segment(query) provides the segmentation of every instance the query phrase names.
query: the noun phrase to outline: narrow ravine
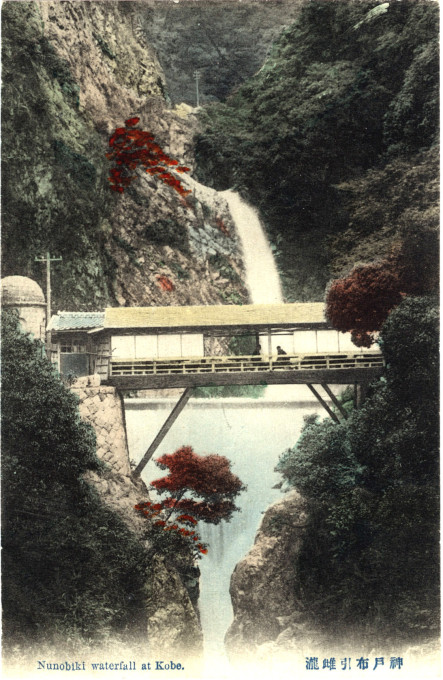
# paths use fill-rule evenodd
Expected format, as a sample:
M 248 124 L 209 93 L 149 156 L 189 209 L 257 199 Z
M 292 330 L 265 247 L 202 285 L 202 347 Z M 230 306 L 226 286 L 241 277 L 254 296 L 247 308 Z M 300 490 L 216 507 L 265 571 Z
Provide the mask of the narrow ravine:
M 261 399 L 191 399 L 186 408 L 156 451 L 156 458 L 167 452 L 171 453 L 184 444 L 189 444 L 200 454 L 216 453 L 227 457 L 232 463 L 233 472 L 241 478 L 247 488 L 238 501 L 241 511 L 235 514 L 231 521 L 217 526 L 201 524 L 198 532 L 209 545 L 209 553 L 199 562 L 201 571 L 199 609 L 205 641 L 205 660 L 214 677 L 231 677 L 231 669 L 224 651 L 224 637 L 233 615 L 229 591 L 230 578 L 235 566 L 250 549 L 263 514 L 271 503 L 280 497 L 281 491 L 275 486 L 281 479 L 274 469 L 281 453 L 296 442 L 306 415 L 320 412 L 319 405 L 305 385 L 275 385 L 267 388 Z M 199 201 L 208 203 L 214 210 L 227 203 L 242 247 L 247 286 L 251 302 L 257 304 L 274 304 L 283 302 L 280 279 L 270 246 L 256 210 L 232 190 L 217 192 L 186 176 L 185 182 Z M 129 399 L 126 403 L 128 434 L 131 456 L 136 462 L 140 459 L 154 433 L 158 431 L 173 406 L 173 401 L 156 398 L 143 400 Z M 158 475 L 158 469 L 152 460 L 144 470 L 143 477 L 147 484 Z

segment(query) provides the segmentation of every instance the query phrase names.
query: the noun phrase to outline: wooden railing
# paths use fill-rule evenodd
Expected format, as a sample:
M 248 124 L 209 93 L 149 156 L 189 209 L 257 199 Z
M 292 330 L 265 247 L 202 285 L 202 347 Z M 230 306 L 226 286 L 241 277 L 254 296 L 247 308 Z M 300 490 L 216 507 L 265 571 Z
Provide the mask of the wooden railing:
M 231 356 L 155 359 L 113 359 L 110 364 L 110 377 L 117 376 L 196 374 L 207 373 L 239 373 L 328 369 L 376 368 L 384 366 L 383 357 L 378 351 L 377 352 L 348 354 L 350 353 L 296 355 L 290 354 L 265 358 L 258 356 Z

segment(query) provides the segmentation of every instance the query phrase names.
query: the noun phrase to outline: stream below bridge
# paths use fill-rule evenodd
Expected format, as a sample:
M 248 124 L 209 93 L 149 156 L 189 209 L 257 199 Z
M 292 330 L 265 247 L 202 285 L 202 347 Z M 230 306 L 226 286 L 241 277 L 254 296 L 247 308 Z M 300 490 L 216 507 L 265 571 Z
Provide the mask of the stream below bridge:
M 200 522 L 199 533 L 209 545 L 209 552 L 199 563 L 201 572 L 199 608 L 205 643 L 205 658 L 211 666 L 211 677 L 230 677 L 229 663 L 224 655 L 223 639 L 233 617 L 229 590 L 230 578 L 235 566 L 251 548 L 263 514 L 271 503 L 281 497 L 281 490 L 273 488 L 282 478 L 273 470 L 282 452 L 296 443 L 302 427 L 304 416 L 316 413 L 323 415 L 322 408 L 305 385 L 268 386 L 263 396 L 257 399 L 191 399 L 157 450 L 154 457 L 173 452 L 183 445 L 191 445 L 198 454 L 214 453 L 225 456 L 232 462 L 232 469 L 248 488 L 236 501 L 241 510 L 229 521 L 213 527 Z M 268 241 L 256 211 L 233 191 L 217 192 L 187 178 L 198 200 L 226 200 L 242 246 L 246 273 L 246 282 L 252 304 L 283 303 L 280 279 Z M 163 423 L 176 401 L 155 399 L 126 399 L 126 417 L 130 455 L 135 462 L 139 461 Z M 162 475 L 152 459 L 141 475 L 147 484 Z
M 258 399 L 233 398 L 219 399 L 191 399 L 157 450 L 154 457 L 173 452 L 184 444 L 192 445 L 195 451 L 201 454 L 216 453 L 227 457 L 232 463 L 232 469 L 248 488 L 237 500 L 240 512 L 235 513 L 230 522 L 215 526 L 199 523 L 199 534 L 209 545 L 209 552 L 198 562 L 201 571 L 199 608 L 205 643 L 205 655 L 212 659 L 223 657 L 223 638 L 232 620 L 232 609 L 229 591 L 230 577 L 237 563 L 250 549 L 264 512 L 271 503 L 281 497 L 280 489 L 273 488 L 282 478 L 274 469 L 282 452 L 295 443 L 300 433 L 304 416 L 318 412 L 320 407 L 305 385 L 278 386 L 269 391 L 275 393 Z M 176 400 L 154 399 L 126 399 L 125 406 L 130 457 L 138 462 L 174 405 Z M 147 484 L 163 474 L 151 459 L 141 475 Z

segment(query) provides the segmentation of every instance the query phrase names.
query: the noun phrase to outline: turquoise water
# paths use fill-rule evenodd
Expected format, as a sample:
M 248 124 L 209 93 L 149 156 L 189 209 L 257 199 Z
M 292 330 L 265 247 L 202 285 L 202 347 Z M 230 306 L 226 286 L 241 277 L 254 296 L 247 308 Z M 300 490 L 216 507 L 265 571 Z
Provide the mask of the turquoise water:
M 224 522 L 217 526 L 201 524 L 199 532 L 205 542 L 209 543 L 209 553 L 200 560 L 201 575 L 199 608 L 205 639 L 205 649 L 210 655 L 222 653 L 224 635 L 232 620 L 232 610 L 229 592 L 230 577 L 236 565 L 251 547 L 263 513 L 271 503 L 282 496 L 281 490 L 273 488 L 282 478 L 274 469 L 281 453 L 296 442 L 303 424 L 303 416 L 320 411 L 318 403 L 311 398 L 311 394 L 306 386 L 277 386 L 268 389 L 264 398 L 256 400 L 244 399 L 225 399 L 215 400 L 191 399 L 154 455 L 154 459 L 164 453 L 171 453 L 183 445 L 191 445 L 198 454 L 214 453 L 225 456 L 232 462 L 232 469 L 248 487 L 236 503 L 242 508 L 229 523 Z M 126 400 L 126 417 L 130 455 L 135 461 L 139 461 L 168 415 L 175 401 L 171 400 L 137 400 Z M 152 460 L 141 475 L 147 484 L 163 474 Z

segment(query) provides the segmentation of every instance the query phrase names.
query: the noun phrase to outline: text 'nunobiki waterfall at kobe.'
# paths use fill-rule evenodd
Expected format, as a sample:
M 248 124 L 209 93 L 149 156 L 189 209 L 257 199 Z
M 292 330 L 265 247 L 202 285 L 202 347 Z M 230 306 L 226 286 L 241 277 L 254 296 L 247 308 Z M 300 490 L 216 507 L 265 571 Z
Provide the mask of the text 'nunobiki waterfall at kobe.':
M 283 299 L 280 279 L 270 246 L 256 210 L 241 198 L 239 194 L 231 190 L 219 192 L 227 201 L 231 215 L 235 223 L 237 232 L 242 245 L 244 261 L 246 272 L 246 284 L 249 291 L 252 303 L 257 304 L 282 303 Z

